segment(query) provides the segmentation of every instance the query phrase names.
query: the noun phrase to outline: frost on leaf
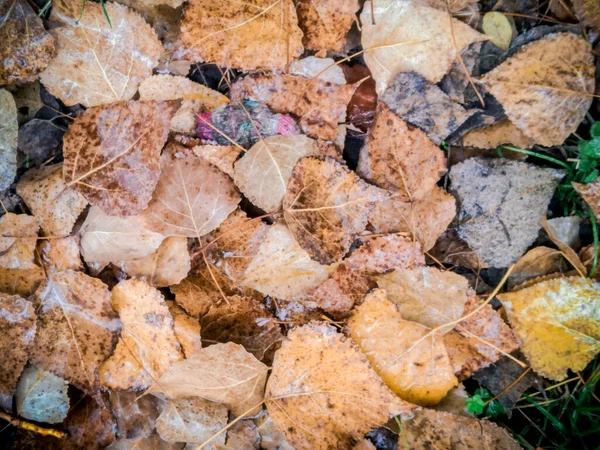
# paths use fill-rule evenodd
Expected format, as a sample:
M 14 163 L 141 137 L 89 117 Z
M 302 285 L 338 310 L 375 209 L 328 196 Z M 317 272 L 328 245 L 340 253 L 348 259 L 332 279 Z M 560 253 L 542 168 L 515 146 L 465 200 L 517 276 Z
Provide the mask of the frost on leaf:
M 173 318 L 175 336 L 181 345 L 181 348 L 185 357 L 187 358 L 198 351 L 202 348 L 201 337 L 201 327 L 199 321 L 195 318 L 189 315 L 179 306 L 173 301 L 166 301 L 170 313 Z
M 427 136 L 423 131 L 408 124 L 394 113 L 384 104 L 380 102 L 378 108 L 374 124 L 370 130 L 365 144 L 361 150 L 357 171 L 360 176 L 381 188 L 393 191 L 397 200 L 405 201 L 421 199 L 433 189 L 439 179 L 446 171 L 446 164 L 444 153 Z
M 431 334 L 431 329 L 417 323 L 404 320 L 397 308 L 386 296 L 384 290 L 378 289 L 370 293 L 361 305 L 356 308 L 348 321 L 348 334 L 366 356 L 387 386 L 405 400 L 420 405 L 431 405 L 436 404 L 445 397 L 448 391 L 459 383 L 456 379 L 440 332 Z
M 331 158 L 321 160 L 309 157 L 301 159 L 293 171 L 283 203 L 285 221 L 301 247 L 305 249 L 313 259 L 323 264 L 331 264 L 342 258 L 347 252 L 356 235 L 365 230 L 369 214 L 377 202 L 387 198 L 387 193 L 363 181 L 353 172 Z
M 70 125 L 64 137 L 64 159 L 63 174 L 68 187 L 72 187 L 85 196 L 90 203 L 103 209 L 107 214 L 124 216 L 135 215 L 147 206 L 160 175 L 159 159 L 161 150 L 167 140 L 170 121 L 178 106 L 173 102 L 144 102 L 131 101 L 114 103 L 108 106 L 89 108 Z
M 34 261 L 37 238 L 39 227 L 35 221 L 35 217 L 24 214 L 19 214 L 7 213 L 0 217 L 0 268 L 7 269 L 33 269 L 35 266 Z
M 235 2 L 214 2 L 210 0 L 191 0 L 186 7 L 178 43 L 180 47 L 175 57 L 196 61 L 201 60 L 223 66 L 237 68 L 244 70 L 260 69 L 269 70 L 283 70 L 290 61 L 299 57 L 303 50 L 301 41 L 302 33 L 297 24 L 297 16 L 292 0 L 251 0 L 241 5 Z
M 161 157 L 161 176 L 148 208 L 141 215 L 143 221 L 149 229 L 167 236 L 181 236 L 199 238 L 217 228 L 237 206 L 241 198 L 230 178 L 212 165 L 192 154 L 180 145 L 173 143 L 168 146 Z
M 361 14 L 362 34 L 361 42 L 365 51 L 365 61 L 377 83 L 377 93 L 382 94 L 398 73 L 413 71 L 419 73 L 432 83 L 438 83 L 448 71 L 457 56 L 457 52 L 475 42 L 486 40 L 486 36 L 479 33 L 467 25 L 453 18 L 452 26 L 456 42 L 455 47 L 451 31 L 450 17 L 447 12 L 419 5 L 409 1 L 385 0 L 376 0 L 373 6 L 370 2 L 365 3 Z M 373 9 L 374 16 L 370 15 Z
M 2 45 L 0 49 L 0 85 L 28 81 L 33 78 L 48 65 L 55 52 L 54 40 L 45 29 L 42 21 L 26 0 L 5 0 L 0 5 L 0 41 Z
M 252 74 L 238 81 L 232 86 L 231 95 L 233 101 L 238 101 L 246 99 L 263 103 L 276 113 L 292 114 L 299 118 L 299 125 L 303 132 L 312 137 L 333 141 L 337 137 L 337 124 L 345 121 L 347 107 L 357 87 L 353 85 L 339 85 L 317 79 L 308 79 L 303 77 L 284 74 L 280 75 L 272 75 Z
M 291 331 L 275 356 L 272 372 L 268 382 L 265 397 L 269 414 L 278 428 L 283 431 L 289 443 L 297 450 L 312 449 L 351 448 L 351 442 L 356 441 L 372 428 L 383 425 L 392 415 L 411 410 L 413 406 L 399 399 L 384 385 L 367 360 L 353 342 L 337 332 L 333 327 L 311 323 Z
M 122 322 L 121 336 L 113 354 L 100 368 L 100 379 L 103 385 L 112 389 L 125 390 L 141 390 L 146 388 L 162 375 L 176 362 L 184 358 L 173 329 L 173 320 L 162 295 L 159 291 L 141 280 L 123 280 L 112 289 L 112 306 L 119 315 Z
M 36 331 L 36 318 L 33 305 L 19 296 L 15 295 L 0 294 L 0 333 L 3 337 L 0 343 L 0 359 L 3 369 L 0 373 L 0 407 L 11 412 L 13 393 L 20 375 L 28 359 L 29 352 L 33 344 Z
M 240 282 L 242 286 L 253 288 L 265 295 L 273 296 L 281 299 L 292 300 L 300 299 L 327 279 L 331 269 L 311 259 L 309 255 L 296 241 L 293 235 L 284 223 L 278 223 L 270 227 L 265 238 Z
M 249 353 L 240 345 L 229 342 L 225 344 L 216 344 L 203 349 L 188 358 L 173 365 L 167 373 L 157 380 L 149 392 L 155 394 L 168 396 L 171 400 L 198 397 L 214 402 L 225 404 L 236 417 L 242 414 L 250 416 L 259 411 L 253 408 L 259 405 L 263 398 L 265 382 L 268 368 Z
M 49 372 L 39 369 L 33 365 L 29 365 L 23 372 L 19 381 L 15 395 L 18 415 L 26 419 L 53 424 L 62 422 L 67 416 L 69 408 L 69 398 L 67 394 L 68 384 L 65 380 L 56 376 Z
M 60 0 L 54 2 L 50 20 L 62 25 L 50 31 L 57 42 L 57 54 L 39 78 L 51 94 L 57 97 L 69 106 L 80 103 L 87 107 L 107 104 L 130 99 L 134 96 L 141 81 L 152 75 L 152 70 L 157 65 L 163 49 L 153 30 L 138 13 L 122 5 L 111 3 L 104 5 L 89 3 L 82 14 L 80 1 L 75 0 Z M 103 7 L 111 20 L 112 27 L 104 17 Z
M 84 269 L 80 255 L 79 245 L 80 239 L 78 235 L 74 235 L 58 239 L 54 239 L 42 240 L 38 247 L 38 254 L 46 271 L 55 272 L 60 272 L 66 270 L 80 271 Z
M 519 291 L 498 295 L 506 311 L 511 325 L 517 337 L 522 341 L 521 349 L 527 358 L 533 370 L 545 377 L 561 382 L 566 376 L 569 369 L 576 372 L 584 369 L 600 350 L 600 306 L 598 300 L 600 296 L 600 283 L 583 278 L 571 277 L 544 281 Z
M 107 287 L 99 280 L 88 276 L 81 272 L 67 271 L 51 275 L 41 284 L 35 294 L 35 302 L 38 316 L 37 331 L 30 358 L 31 362 L 41 369 L 46 370 L 68 381 L 85 392 L 90 393 L 97 392 L 99 387 L 98 378 L 98 369 L 102 362 L 111 355 L 121 327 L 121 323 L 111 306 L 110 293 Z
M 443 326 L 460 318 L 463 314 L 464 308 L 467 301 L 468 279 L 448 271 L 443 272 L 433 267 L 410 269 L 398 269 L 388 274 L 380 275 L 375 278 L 379 287 L 385 289 L 389 297 L 397 306 L 403 318 L 433 328 Z M 455 325 L 450 325 L 440 330 L 444 333 L 450 331 Z
M 527 136 L 539 144 L 546 146 L 561 145 L 568 136 L 576 130 L 592 103 L 594 90 L 594 59 L 591 46 L 585 39 L 569 32 L 550 34 L 524 46 L 513 56 L 484 76 L 483 80 L 488 90 L 502 105 L 510 121 Z
M 155 428 L 155 421 L 159 415 L 164 405 L 164 401 L 154 396 L 140 396 L 138 392 L 116 391 L 110 391 L 109 396 L 110 404 L 112 412 L 116 420 L 120 437 L 135 438 L 144 438 L 151 435 Z
M 572 182 L 573 186 L 586 202 L 592 209 L 597 218 L 600 218 L 600 176 L 592 182 L 587 184 L 573 183 Z
M 8 189 L 12 183 L 16 175 L 17 167 L 18 125 L 17 116 L 17 108 L 12 94 L 4 89 L 0 89 L 0 192 Z M 3 2 L 0 8 L 3 8 L 5 4 L 9 4 L 11 1 Z M 25 6 L 30 7 L 25 2 Z M 2 29 L 0 24 L 0 31 Z
M 237 186 L 252 203 L 267 212 L 276 212 L 281 210 L 282 201 L 294 168 L 297 162 L 305 156 L 316 156 L 321 152 L 316 141 L 303 135 L 276 135 L 260 140 L 235 163 L 233 179 Z
M 303 42 L 305 48 L 312 50 L 330 50 L 336 52 L 343 52 L 346 42 L 346 36 L 352 25 L 357 20 L 356 13 L 359 9 L 359 0 L 336 1 L 320 0 L 300 0 L 296 2 L 299 25 L 304 33 Z

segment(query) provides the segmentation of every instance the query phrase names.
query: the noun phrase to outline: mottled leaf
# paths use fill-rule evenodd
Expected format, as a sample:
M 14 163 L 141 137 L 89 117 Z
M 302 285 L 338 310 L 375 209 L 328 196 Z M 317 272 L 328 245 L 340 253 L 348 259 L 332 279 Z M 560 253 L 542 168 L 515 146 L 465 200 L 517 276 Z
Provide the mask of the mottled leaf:
M 591 208 L 597 218 L 600 218 L 600 177 L 599 177 L 592 182 L 587 184 L 573 183 L 572 182 L 573 186 Z
M 155 422 L 159 415 L 164 405 L 164 401 L 154 396 L 140 396 L 138 392 L 114 391 L 110 391 L 109 396 L 111 409 L 116 420 L 119 437 L 126 439 L 143 438 L 150 436 L 153 432 L 155 428 Z
M 481 129 L 472 130 L 463 137 L 463 144 L 468 147 L 473 147 L 481 149 L 495 149 L 502 144 L 508 144 L 518 148 L 525 149 L 532 148 L 535 143 L 534 140 L 528 137 L 508 119 L 502 121 Z
M 173 318 L 175 336 L 181 345 L 181 348 L 185 357 L 188 358 L 202 348 L 201 335 L 201 327 L 198 319 L 192 317 L 186 313 L 184 309 L 179 306 L 173 301 L 166 301 L 170 313 Z
M 346 40 L 346 36 L 352 25 L 357 20 L 356 13 L 359 9 L 359 0 L 351 0 L 339 2 L 324 0 L 300 0 L 296 2 L 299 25 L 304 34 L 303 39 L 303 43 L 306 48 L 312 50 L 330 50 L 336 52 L 342 52 L 345 46 Z
M 59 272 L 67 270 L 79 271 L 83 270 L 83 266 L 80 254 L 79 246 L 80 238 L 76 235 L 58 239 L 50 239 L 41 241 L 38 247 L 39 256 L 46 271 L 55 272 Z
M 7 213 L 0 217 L 0 268 L 7 269 L 34 269 L 34 263 L 35 251 L 37 240 L 37 236 L 39 229 L 34 216 L 30 216 L 26 214 L 19 214 Z
M 233 145 L 200 145 L 192 148 L 192 152 L 199 158 L 204 160 L 212 164 L 232 178 L 234 178 L 234 165 L 240 154 L 240 149 Z
M 0 89 L 0 191 L 8 189 L 16 176 L 17 166 L 18 125 L 17 118 L 17 108 L 12 94 L 4 89 Z M 5 1 L 0 7 L 2 9 L 6 5 L 10 4 L 10 1 Z M 0 63 L 0 78 L 2 69 L 2 63 Z M 28 4 L 23 2 L 25 7 L 30 8 Z M 19 9 L 19 4 L 14 6 Z M 15 4 L 18 0 L 12 0 Z M 4 27 L 0 26 L 0 32 Z
M 15 395 L 16 399 L 17 412 L 21 417 L 38 422 L 44 422 L 52 424 L 62 422 L 67 416 L 69 408 L 69 398 L 67 394 L 68 384 L 65 380 L 56 376 L 49 372 L 39 369 L 33 365 L 29 365 L 23 372 L 19 381 Z

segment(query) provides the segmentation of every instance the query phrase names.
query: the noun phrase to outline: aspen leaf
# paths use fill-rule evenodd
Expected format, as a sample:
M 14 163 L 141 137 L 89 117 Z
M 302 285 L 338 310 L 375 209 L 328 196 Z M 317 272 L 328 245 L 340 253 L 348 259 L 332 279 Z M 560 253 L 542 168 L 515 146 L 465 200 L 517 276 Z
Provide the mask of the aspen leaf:
M 507 280 L 507 285 L 510 290 L 514 290 L 514 288 L 531 279 L 559 272 L 563 273 L 568 271 L 570 267 L 558 250 L 543 246 L 533 248 L 529 251 L 515 264 L 513 269 Z
M 227 441 L 225 445 L 217 447 L 220 450 L 258 450 L 262 448 L 260 435 L 256 424 L 251 420 L 241 420 L 229 428 L 227 432 Z
M 68 270 L 80 271 L 84 269 L 80 255 L 80 246 L 79 248 L 80 237 L 76 235 L 58 239 L 50 239 L 41 241 L 38 247 L 39 256 L 46 270 L 52 272 L 59 272 Z
M 193 317 L 198 318 L 207 313 L 213 303 L 222 301 L 223 296 L 235 295 L 239 293 L 228 278 L 217 268 L 209 262 L 208 265 L 202 264 L 200 268 L 193 270 L 181 283 L 169 287 L 174 296 L 178 305 L 182 307 L 187 313 Z
M 201 327 L 199 321 L 186 313 L 183 308 L 182 308 L 172 301 L 166 301 L 170 313 L 173 319 L 175 336 L 181 345 L 181 348 L 186 358 L 197 352 L 202 348 L 201 337 Z
M 535 144 L 534 140 L 528 137 L 508 119 L 504 120 L 481 129 L 472 130 L 463 137 L 463 144 L 468 147 L 473 147 L 481 149 L 495 149 L 502 144 L 508 144 L 523 149 L 531 149 Z
M 348 334 L 361 350 L 387 385 L 403 399 L 419 405 L 436 405 L 458 382 L 454 373 L 440 332 L 429 335 L 431 329 L 417 323 L 404 320 L 397 308 L 386 296 L 383 290 L 379 289 L 371 292 L 353 312 L 348 322 Z
M 69 106 L 79 103 L 88 107 L 128 100 L 134 96 L 141 81 L 152 75 L 152 69 L 156 67 L 163 49 L 153 30 L 138 13 L 122 5 L 111 3 L 104 5 L 89 3 L 82 15 L 81 4 L 76 0 L 62 0 L 54 2 L 50 20 L 62 25 L 50 31 L 57 42 L 57 54 L 40 77 L 42 84 L 54 95 Z M 103 8 L 111 19 L 111 25 L 106 21 Z
M 582 196 L 585 201 L 591 208 L 597 218 L 600 218 L 600 176 L 597 179 L 590 183 L 586 184 L 582 184 L 573 182 L 572 184 L 578 193 Z
M 105 448 L 112 450 L 181 450 L 185 448 L 185 445 L 181 443 L 169 443 L 164 441 L 156 433 L 150 436 L 145 438 L 119 439 L 114 441 L 111 445 Z
M 12 94 L 4 89 L 0 89 L 0 191 L 8 189 L 12 183 L 16 175 L 17 167 L 18 125 L 17 118 L 17 108 Z M 10 2 L 3 2 L 0 8 L 2 8 Z M 30 8 L 28 4 L 24 4 L 28 8 Z
M 68 448 L 78 449 L 95 448 L 104 448 L 113 442 L 115 438 L 116 425 L 107 401 L 104 396 L 86 396 L 78 400 L 74 398 L 73 405 L 64 424 L 65 429 L 68 435 L 67 442 Z
M 295 450 L 287 441 L 283 432 L 276 426 L 271 417 L 267 413 L 264 417 L 260 418 L 258 424 L 259 424 L 258 428 L 261 439 L 261 447 L 267 450 Z
M 110 391 L 109 396 L 110 406 L 117 423 L 118 433 L 120 437 L 135 438 L 144 438 L 149 436 L 155 431 L 155 422 L 164 406 L 164 401 L 154 396 L 140 396 L 138 392 L 116 391 Z
M 290 74 L 304 77 L 310 79 L 317 78 L 323 81 L 341 85 L 347 84 L 343 69 L 339 65 L 335 65 L 335 60 L 332 58 L 322 58 L 314 56 L 307 56 L 307 57 L 294 61 L 290 62 Z
M 33 269 L 37 236 L 39 228 L 35 221 L 35 217 L 24 214 L 5 213 L 0 219 L 0 252 L 0 268 L 9 269 Z
M 37 289 L 42 281 L 47 278 L 42 268 L 38 266 L 35 266 L 30 269 L 0 269 L 0 292 L 12 295 L 18 295 L 26 297 L 33 294 Z
M 234 176 L 234 165 L 239 156 L 240 152 L 238 147 L 231 145 L 200 145 L 192 148 L 192 152 L 199 158 L 205 160 L 215 166 L 223 172 L 230 176 L 233 180 Z
M 596 30 L 600 29 L 600 10 L 599 6 L 596 2 L 589 0 L 573 0 L 571 3 L 576 16 L 584 26 L 588 26 Z M 568 19 L 572 19 L 573 15 L 569 10 Z
M 567 377 L 567 370 L 582 371 L 600 350 L 600 311 L 598 300 L 600 293 L 600 284 L 583 278 L 571 277 L 547 280 L 516 292 L 504 293 L 498 296 L 504 307 L 516 336 L 522 341 L 521 348 L 533 369 L 541 375 L 556 381 L 560 381 Z
M 354 343 L 337 332 L 333 327 L 312 323 L 290 331 L 280 350 L 276 353 L 271 375 L 268 381 L 265 397 L 269 414 L 278 428 L 283 431 L 289 443 L 297 450 L 312 449 L 351 448 L 351 442 L 357 440 L 374 427 L 382 425 L 392 416 L 410 410 L 415 407 L 399 399 L 385 386 Z
M 17 409 L 19 416 L 38 422 L 44 422 L 53 424 L 62 422 L 67 416 L 69 408 L 69 398 L 67 394 L 68 384 L 66 381 L 50 373 L 40 369 L 30 364 L 23 372 L 19 381 L 15 395 Z

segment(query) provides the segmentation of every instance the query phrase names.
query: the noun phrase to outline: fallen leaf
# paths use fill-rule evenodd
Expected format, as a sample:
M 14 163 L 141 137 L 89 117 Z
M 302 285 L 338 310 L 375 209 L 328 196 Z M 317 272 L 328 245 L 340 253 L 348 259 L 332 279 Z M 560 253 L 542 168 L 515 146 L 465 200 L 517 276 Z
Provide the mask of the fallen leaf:
M 351 442 L 357 440 L 374 427 L 382 425 L 392 416 L 411 410 L 413 406 L 399 399 L 385 386 L 354 343 L 337 332 L 333 327 L 312 323 L 290 331 L 280 350 L 276 353 L 272 371 L 266 388 L 265 399 L 269 414 L 278 428 L 283 431 L 289 443 L 297 450 L 310 449 L 351 448 Z
M 16 175 L 17 167 L 18 125 L 17 118 L 17 108 L 12 94 L 4 89 L 0 89 L 0 187 L 0 191 L 8 189 L 12 183 Z M 6 1 L 2 6 L 2 8 L 10 2 Z M 26 8 L 30 8 L 28 4 L 25 3 Z M 14 4 L 18 0 L 13 0 Z
M 26 83 L 21 83 L 9 87 L 16 104 L 18 125 L 22 125 L 34 119 L 38 113 L 46 106 L 41 97 L 41 84 L 37 81 Z
M 52 424 L 62 422 L 67 416 L 69 408 L 69 398 L 67 394 L 68 384 L 66 381 L 50 373 L 40 369 L 33 365 L 29 365 L 22 373 L 15 394 L 17 410 L 20 417 L 38 422 L 43 422 Z
M 163 440 L 156 434 L 146 438 L 130 439 L 119 439 L 112 443 L 107 449 L 114 450 L 182 450 L 186 447 L 184 443 L 168 443 Z
M 600 294 L 600 284 L 583 278 L 570 277 L 547 280 L 516 292 L 499 294 L 498 296 L 504 307 L 516 336 L 522 341 L 521 349 L 527 358 L 533 370 L 545 377 L 561 382 L 566 376 L 569 369 L 576 371 L 583 370 L 600 350 L 600 311 L 597 300 Z
M 18 295 L 26 297 L 32 295 L 37 289 L 42 281 L 46 279 L 45 273 L 42 268 L 38 266 L 35 266 L 30 269 L 0 269 L 0 292 L 12 295 Z
M 157 380 L 147 393 L 168 395 L 171 400 L 198 397 L 214 402 L 225 404 L 235 416 L 252 416 L 262 400 L 268 368 L 240 345 L 232 343 L 217 344 L 204 348 L 190 357 L 173 365 L 167 373 Z
M 170 313 L 173 318 L 175 336 L 181 345 L 181 348 L 185 357 L 188 358 L 202 348 L 201 337 L 201 326 L 198 320 L 192 317 L 185 312 L 183 308 L 179 307 L 174 301 L 166 301 Z
M 35 250 L 37 242 L 37 236 L 39 229 L 34 216 L 30 216 L 26 214 L 19 214 L 7 213 L 0 217 L 0 250 L 0 268 L 9 269 L 34 269 Z
M 303 77 L 284 74 L 276 75 L 251 74 L 233 84 L 231 91 L 232 101 L 240 101 L 246 99 L 263 103 L 276 113 L 293 114 L 299 118 L 298 124 L 304 133 L 311 137 L 332 141 L 336 139 L 338 123 L 345 123 L 346 108 L 357 86 L 353 85 L 338 85 L 316 79 L 311 80 Z
M 140 396 L 138 392 L 116 391 L 111 391 L 109 394 L 111 409 L 116 420 L 119 437 L 126 439 L 145 438 L 151 436 L 155 428 L 155 422 L 164 406 L 164 401 L 154 396 Z
M 431 334 L 431 329 L 417 323 L 404 320 L 394 303 L 387 298 L 383 290 L 379 289 L 371 292 L 353 312 L 347 323 L 348 328 L 347 333 L 358 346 L 390 389 L 404 400 L 420 405 L 435 405 L 444 398 L 448 391 L 458 385 L 440 332 Z
M 63 174 L 68 187 L 72 187 L 85 196 L 90 203 L 103 209 L 105 213 L 123 216 L 135 215 L 146 208 L 162 171 L 159 166 L 160 152 L 168 137 L 170 121 L 177 108 L 174 102 L 142 102 L 132 101 L 115 103 L 102 107 L 89 108 L 72 123 L 65 135 L 63 147 L 64 159 Z
M 141 81 L 152 75 L 152 69 L 156 67 L 163 49 L 153 30 L 138 13 L 122 5 L 111 3 L 104 5 L 94 3 L 86 4 L 85 13 L 82 14 L 81 5 L 77 0 L 60 0 L 53 3 L 50 20 L 62 25 L 51 30 L 57 45 L 57 53 L 40 77 L 42 83 L 52 95 L 56 96 L 68 106 L 80 103 L 86 107 L 108 104 L 131 99 L 135 94 Z M 104 9 L 111 20 L 109 24 L 104 14 Z
M 200 270 L 194 271 L 178 285 L 170 286 L 170 290 L 175 296 L 176 301 L 187 313 L 193 317 L 198 318 L 207 313 L 213 303 L 222 300 L 221 292 L 226 296 L 230 295 L 229 286 L 226 282 L 226 277 L 220 271 L 209 269 L 206 265 Z M 236 293 L 231 292 L 232 296 Z
M 111 389 L 124 390 L 141 390 L 147 388 L 157 379 L 167 372 L 172 365 L 184 358 L 173 329 L 173 320 L 160 292 L 140 279 L 123 280 L 112 289 L 112 306 L 119 315 L 122 322 L 121 336 L 112 356 L 103 363 L 99 370 L 102 385 Z
M 222 94 L 182 76 L 176 76 L 165 74 L 158 74 L 145 79 L 139 87 L 140 100 L 144 101 L 151 100 L 155 101 L 182 100 L 181 106 L 177 111 L 171 121 L 171 132 L 194 134 L 198 113 L 209 112 L 222 105 L 226 104 L 230 101 Z
M 535 141 L 527 136 L 509 120 L 504 120 L 481 129 L 472 130 L 463 137 L 463 144 L 468 147 L 473 147 L 481 149 L 494 149 L 503 144 L 508 144 L 521 149 L 530 149 L 535 145 Z
M 359 0 L 353 0 L 342 2 L 333 2 L 325 0 L 300 0 L 296 2 L 299 25 L 304 34 L 302 41 L 306 49 L 313 50 L 330 50 L 334 52 L 342 52 L 345 46 L 346 40 L 346 36 L 352 25 L 357 19 L 356 14 L 359 9 Z
M 580 229 L 585 217 L 577 216 L 569 216 L 567 217 L 557 217 L 547 220 L 546 219 L 545 228 L 554 236 L 550 239 L 560 242 L 564 245 L 570 247 L 575 250 L 581 249 Z
M 97 392 L 99 388 L 98 377 L 98 369 L 104 360 L 110 356 L 117 341 L 117 336 L 121 328 L 121 322 L 111 306 L 110 291 L 100 280 L 88 276 L 83 273 L 70 270 L 51 275 L 43 282 L 35 293 L 35 301 L 38 319 L 35 341 L 29 360 L 39 368 L 53 373 L 87 393 Z
M 575 131 L 583 119 L 593 100 L 594 84 L 594 60 L 591 46 L 585 39 L 569 32 L 560 32 L 547 35 L 536 41 L 523 46 L 518 52 L 483 77 L 486 88 L 502 105 L 510 121 L 526 135 L 539 144 L 545 146 L 561 145 L 568 136 Z
M 1 44 L 0 53 L 0 85 L 31 80 L 48 65 L 49 61 L 53 58 L 55 51 L 54 40 L 45 29 L 42 21 L 26 0 L 6 0 L 0 6 L 0 15 L 1 19 L 0 32 L 0 40 Z
M 596 217 L 600 219 L 600 176 L 592 182 L 587 184 L 582 184 L 573 182 L 572 184 L 576 191 L 582 196 L 585 201 L 590 207 L 596 216 Z
M 507 280 L 507 286 L 509 290 L 513 290 L 524 282 L 538 277 L 556 273 L 563 273 L 568 271 L 570 267 L 562 256 L 559 250 L 543 246 L 539 246 L 530 250 L 522 257 L 517 262 Z
M 508 50 L 513 37 L 513 31 L 512 24 L 506 16 L 500 12 L 494 11 L 490 11 L 483 16 L 482 26 L 482 30 L 486 35 L 490 37 L 490 41 L 495 45 L 503 50 Z
M 579 256 L 581 262 L 585 265 L 586 269 L 586 273 L 590 273 L 592 269 L 594 260 L 594 245 L 592 244 L 586 247 L 585 247 L 580 251 Z M 593 277 L 595 279 L 600 282 L 600 271 L 596 271 Z M 600 253 L 597 258 L 600 259 Z
M 486 36 L 479 33 L 464 23 L 449 17 L 447 12 L 423 6 L 411 1 L 377 0 L 373 5 L 369 2 L 364 5 L 361 15 L 362 33 L 361 43 L 365 51 L 365 61 L 377 83 L 377 92 L 381 95 L 399 73 L 415 71 L 432 83 L 438 83 L 448 71 L 456 58 L 458 52 L 474 42 L 486 40 Z
M 540 227 L 540 221 L 545 215 L 548 204 L 560 179 L 565 175 L 563 170 L 544 168 L 523 162 L 501 159 L 471 158 L 452 167 L 450 172 L 451 188 L 456 194 L 460 209 L 457 218 L 460 224 L 457 229 L 459 235 L 479 257 L 485 263 L 492 267 L 506 267 L 517 261 L 537 237 Z
M 227 432 L 226 444 L 221 446 L 217 446 L 217 450 L 257 450 L 261 448 L 261 439 L 256 424 L 251 420 L 241 420 L 233 425 Z
M 352 447 L 352 450 L 376 450 L 376 446 L 369 440 L 365 438 L 364 438 L 360 440 Z
M 319 80 L 336 84 L 342 85 L 346 84 L 346 80 L 343 69 L 335 63 L 335 60 L 331 58 L 322 58 L 314 56 L 308 56 L 299 60 L 291 61 L 289 72 L 292 75 L 302 76 L 309 79 L 318 78 Z
M 480 41 L 467 46 L 461 53 L 460 58 L 456 58 L 449 71 L 440 81 L 439 86 L 450 98 L 450 99 L 463 105 L 469 105 L 477 107 L 481 105 L 476 92 L 473 88 L 470 81 L 475 74 L 478 73 L 483 45 L 490 41 Z M 480 92 L 481 88 L 477 88 L 477 92 Z
M 199 238 L 217 228 L 237 206 L 241 198 L 230 178 L 210 164 L 194 155 L 178 144 L 171 143 L 161 157 L 161 176 L 148 208 L 142 213 L 141 217 L 147 228 L 167 236 L 181 236 Z
M 74 235 L 63 238 L 43 240 L 38 248 L 39 252 L 39 256 L 46 270 L 54 273 L 67 270 L 82 271 L 83 267 L 80 255 L 79 245 L 80 239 L 78 235 Z
M 0 294 L 0 332 L 3 338 L 0 342 L 0 360 L 4 369 L 0 372 L 0 406 L 8 411 L 12 411 L 12 404 L 13 394 L 20 376 L 27 362 L 30 350 L 33 344 L 36 331 L 36 317 L 33 304 L 17 295 Z
M 403 319 L 416 322 L 431 328 L 441 327 L 462 317 L 467 297 L 468 283 L 467 279 L 457 274 L 447 271 L 443 272 L 434 267 L 424 267 L 409 269 L 398 269 L 392 272 L 374 277 L 378 286 L 386 291 L 389 299 L 397 305 Z M 449 325 L 440 331 L 447 334 L 455 325 Z
M 472 269 L 476 271 L 488 267 L 477 255 L 458 235 L 454 228 L 450 228 L 440 235 L 435 245 L 427 254 L 443 263 Z
M 192 148 L 192 152 L 199 158 L 208 162 L 213 165 L 234 179 L 234 165 L 239 156 L 240 152 L 238 147 L 231 145 L 200 145 Z
M 64 445 L 69 450 L 73 450 L 103 448 L 112 443 L 115 438 L 116 428 L 116 424 L 107 401 L 105 397 L 98 396 L 95 398 L 90 396 L 86 396 L 78 400 L 73 400 L 73 406 L 64 424 L 65 430 L 68 436 L 67 441 Z
M 451 389 L 441 401 L 436 405 L 431 408 L 437 411 L 444 412 L 470 417 L 473 415 L 466 410 L 466 399 L 469 398 L 469 394 L 462 383 L 459 383 L 457 387 Z
M 214 3 L 209 0 L 192 0 L 187 4 L 178 43 L 180 48 L 175 57 L 195 61 L 202 60 L 222 66 L 238 68 L 244 70 L 262 69 L 267 70 L 283 70 L 290 61 L 299 57 L 303 50 L 301 41 L 303 32 L 298 28 L 296 11 L 291 0 L 251 0 L 242 9 L 237 3 Z
M 261 447 L 267 450 L 294 450 L 294 448 L 288 443 L 284 434 L 275 424 L 270 416 L 267 413 L 263 418 L 259 419 L 258 426 L 258 430 L 260 434 L 261 442 Z
M 384 189 L 392 191 L 398 200 L 407 201 L 420 199 L 427 195 L 435 186 L 440 177 L 446 173 L 446 163 L 444 153 L 420 129 L 412 127 L 391 111 L 385 104 L 380 102 L 377 109 L 375 121 L 361 150 L 357 169 L 357 173 L 366 180 Z
M 590 27 L 596 30 L 600 29 L 600 9 L 595 2 L 588 0 L 573 0 L 567 4 L 571 5 L 576 16 L 583 25 Z M 568 19 L 573 19 L 573 14 L 569 11 Z

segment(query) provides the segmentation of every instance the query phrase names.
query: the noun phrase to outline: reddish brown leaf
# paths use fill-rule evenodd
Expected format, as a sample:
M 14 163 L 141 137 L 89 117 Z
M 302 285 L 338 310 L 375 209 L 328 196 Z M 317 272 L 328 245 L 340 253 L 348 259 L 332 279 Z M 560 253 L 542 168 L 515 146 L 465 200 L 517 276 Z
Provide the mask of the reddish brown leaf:
M 345 46 L 346 40 L 346 36 L 352 25 L 358 19 L 356 13 L 359 9 L 359 0 L 351 0 L 340 2 L 336 2 L 324 0 L 298 0 L 296 3 L 299 24 L 304 34 L 303 43 L 306 48 L 312 50 L 330 50 L 336 52 L 342 52 Z

